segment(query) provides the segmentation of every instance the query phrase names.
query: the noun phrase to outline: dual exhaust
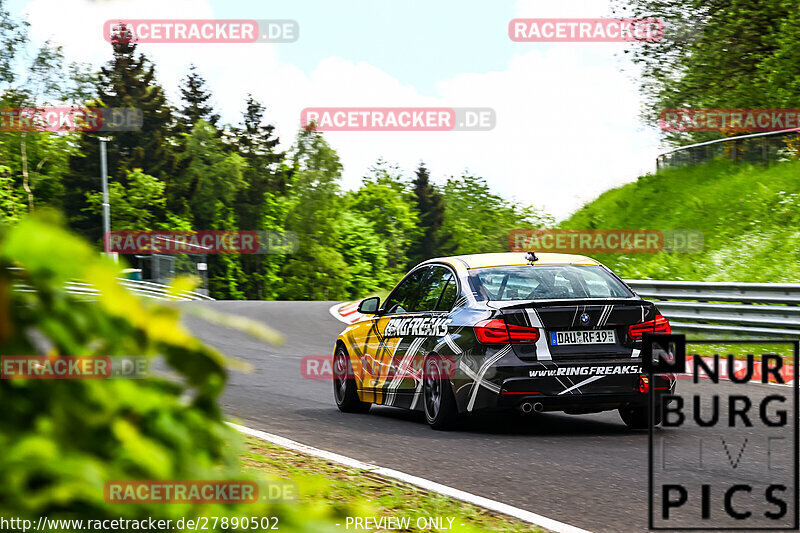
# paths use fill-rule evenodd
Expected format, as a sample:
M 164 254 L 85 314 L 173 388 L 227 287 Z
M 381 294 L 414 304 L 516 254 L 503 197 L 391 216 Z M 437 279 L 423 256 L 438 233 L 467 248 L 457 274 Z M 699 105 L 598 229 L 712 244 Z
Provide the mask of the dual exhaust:
M 519 407 L 520 411 L 525 414 L 529 414 L 533 412 L 539 413 L 543 411 L 544 405 L 540 402 L 533 403 L 527 402 L 523 402 Z

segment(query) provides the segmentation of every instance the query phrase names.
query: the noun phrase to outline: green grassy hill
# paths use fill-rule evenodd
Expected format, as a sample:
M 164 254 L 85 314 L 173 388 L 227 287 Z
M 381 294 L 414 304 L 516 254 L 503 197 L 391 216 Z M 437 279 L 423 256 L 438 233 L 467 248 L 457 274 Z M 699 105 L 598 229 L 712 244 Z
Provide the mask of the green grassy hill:
M 645 279 L 774 282 L 800 282 L 800 162 L 786 162 L 767 168 L 716 162 L 699 166 L 668 169 L 657 174 L 640 177 L 636 182 L 608 191 L 578 211 L 559 226 L 572 229 L 598 228 L 607 229 L 684 229 L 699 230 L 704 233 L 705 249 L 702 253 L 677 253 L 595 254 L 591 255 L 624 277 Z

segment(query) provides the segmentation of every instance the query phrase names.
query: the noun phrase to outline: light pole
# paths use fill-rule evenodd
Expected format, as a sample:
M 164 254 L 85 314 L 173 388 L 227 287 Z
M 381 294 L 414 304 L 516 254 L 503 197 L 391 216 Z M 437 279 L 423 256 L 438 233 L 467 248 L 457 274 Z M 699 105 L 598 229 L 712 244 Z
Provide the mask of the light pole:
M 100 153 L 101 173 L 102 185 L 103 233 L 104 252 L 108 253 L 109 244 L 108 240 L 110 231 L 110 207 L 108 189 L 107 160 L 106 149 L 106 143 L 111 139 L 108 137 L 99 137 L 100 145 Z

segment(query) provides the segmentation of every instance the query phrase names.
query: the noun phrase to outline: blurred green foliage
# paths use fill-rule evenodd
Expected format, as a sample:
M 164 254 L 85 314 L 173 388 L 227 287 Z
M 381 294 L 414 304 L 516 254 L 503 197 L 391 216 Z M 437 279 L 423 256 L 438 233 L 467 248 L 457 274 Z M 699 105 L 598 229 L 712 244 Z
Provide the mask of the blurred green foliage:
M 0 355 L 133 355 L 161 358 L 170 376 L 151 375 L 143 379 L 0 379 L 0 516 L 25 518 L 140 519 L 173 519 L 206 516 L 279 516 L 281 531 L 324 531 L 336 529 L 332 520 L 349 512 L 348 507 L 299 504 L 202 505 L 108 504 L 104 499 L 104 485 L 111 480 L 259 480 L 252 472 L 244 474 L 240 464 L 241 438 L 224 423 L 218 400 L 226 381 L 226 357 L 194 339 L 180 324 L 178 309 L 166 303 L 145 303 L 117 283 L 120 267 L 101 257 L 88 243 L 62 229 L 52 215 L 25 218 L 17 225 L 0 227 Z M 65 292 L 64 282 L 77 279 L 89 281 L 101 292 L 95 303 L 83 301 Z M 276 339 L 275 331 L 255 331 L 261 338 Z M 226 326 L 252 330 L 252 325 L 228 321 Z M 18 284 L 31 288 L 20 292 Z
M 642 114 L 654 125 L 661 110 L 670 108 L 796 108 L 800 78 L 799 41 L 800 33 L 800 0 L 612 0 L 612 12 L 619 16 L 660 18 L 665 26 L 663 39 L 652 43 L 640 42 L 632 43 L 625 52 L 637 63 L 636 74 L 642 94 L 647 99 Z M 720 137 L 722 133 L 673 133 L 664 136 L 675 144 L 687 144 Z

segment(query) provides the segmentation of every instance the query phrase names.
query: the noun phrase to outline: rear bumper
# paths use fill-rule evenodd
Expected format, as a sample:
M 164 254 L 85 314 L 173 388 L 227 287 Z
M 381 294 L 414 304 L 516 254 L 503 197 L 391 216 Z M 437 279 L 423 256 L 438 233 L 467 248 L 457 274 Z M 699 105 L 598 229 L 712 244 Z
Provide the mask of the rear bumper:
M 589 394 L 577 396 L 511 395 L 501 393 L 497 406 L 498 410 L 522 409 L 523 404 L 539 405 L 535 411 L 562 411 L 574 414 L 594 413 L 609 410 L 631 405 L 638 406 L 646 406 L 648 401 L 648 394 L 638 393 L 624 394 Z M 670 392 L 669 390 L 655 392 L 657 397 Z
M 648 393 L 642 392 L 640 378 L 645 377 L 638 361 L 564 362 L 519 366 L 506 366 L 496 367 L 487 372 L 487 379 L 476 390 L 474 382 L 455 383 L 456 397 L 461 412 L 505 410 L 518 408 L 527 403 L 536 405 L 538 411 L 562 411 L 578 414 L 604 411 L 630 405 L 647 405 Z M 652 386 L 657 396 L 674 393 L 676 381 L 674 375 L 654 375 L 652 383 L 647 383 L 647 391 Z

